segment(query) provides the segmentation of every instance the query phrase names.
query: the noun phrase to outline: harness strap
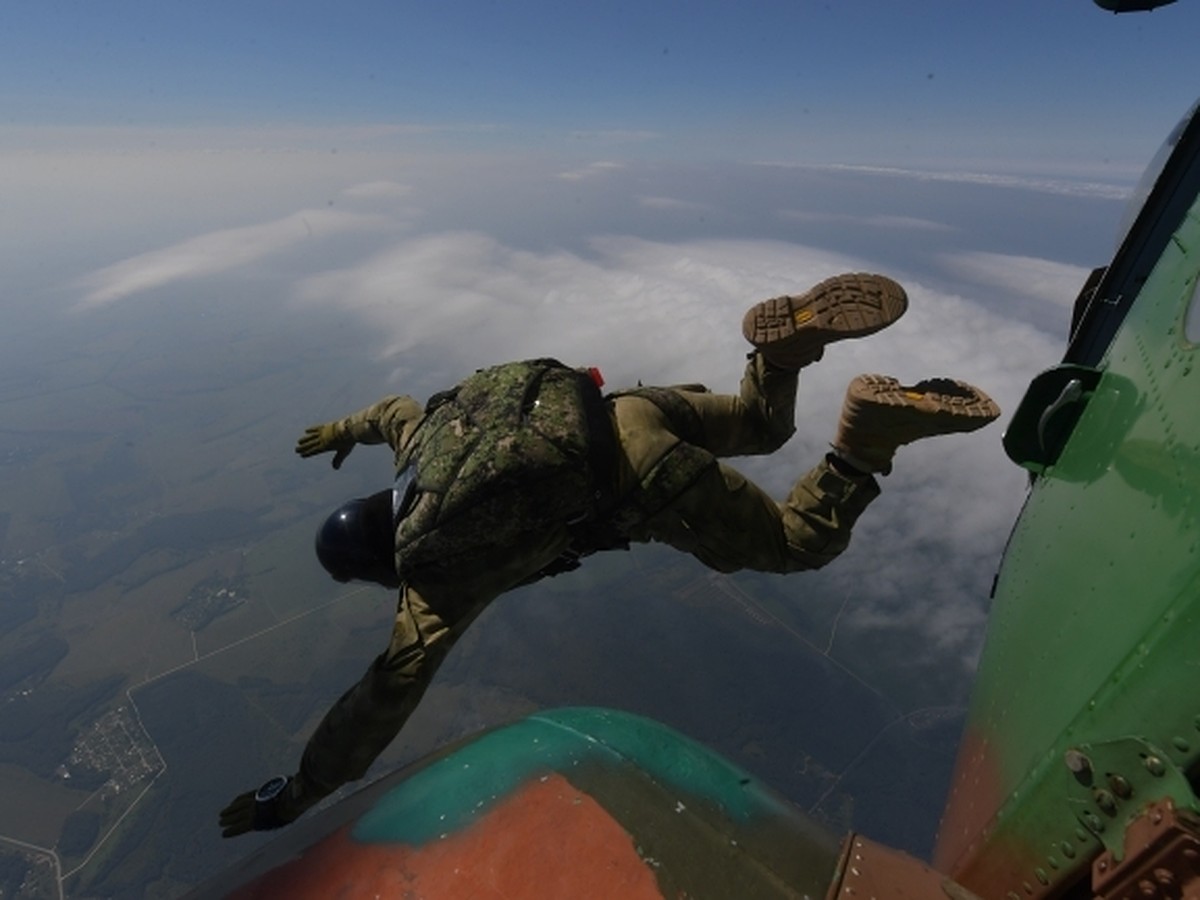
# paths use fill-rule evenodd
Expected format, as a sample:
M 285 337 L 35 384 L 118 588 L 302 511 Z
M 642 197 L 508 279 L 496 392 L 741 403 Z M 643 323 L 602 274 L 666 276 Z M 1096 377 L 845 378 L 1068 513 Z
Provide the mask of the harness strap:
M 580 392 L 587 432 L 588 467 L 592 484 L 594 505 L 591 518 L 602 518 L 617 503 L 617 476 L 618 444 L 611 402 L 602 396 L 599 387 L 591 378 L 580 380 Z
M 587 461 L 593 501 L 588 516 L 566 525 L 572 541 L 565 552 L 521 583 L 529 584 L 546 577 L 552 577 L 580 568 L 582 558 L 602 550 L 629 549 L 629 540 L 613 524 L 613 514 L 619 503 L 617 487 L 618 443 L 610 400 L 604 397 L 595 381 L 590 379 L 580 381 L 580 396 L 587 432 Z
M 703 428 L 699 415 L 674 388 L 641 387 L 612 394 L 604 402 L 597 393 L 585 400 L 589 434 L 590 464 L 596 489 L 593 513 L 579 522 L 570 524 L 571 544 L 566 552 L 536 574 L 531 580 L 572 571 L 580 566 L 580 559 L 602 550 L 629 549 L 629 535 L 634 528 L 661 512 L 717 464 L 716 459 L 702 448 Z M 680 438 L 658 461 L 634 489 L 622 497 L 616 494 L 616 463 L 618 448 L 610 411 L 612 399 L 623 396 L 640 396 L 655 404 L 670 421 L 672 429 Z M 687 385 L 686 389 L 700 391 L 706 390 L 700 385 Z
M 705 442 L 703 424 L 698 412 L 681 396 L 680 391 L 689 391 L 699 393 L 707 393 L 707 388 L 699 384 L 687 384 L 674 388 L 646 386 L 616 392 L 610 395 L 612 399 L 628 396 L 640 397 L 654 403 L 667 418 L 675 434 L 690 444 L 702 446 Z

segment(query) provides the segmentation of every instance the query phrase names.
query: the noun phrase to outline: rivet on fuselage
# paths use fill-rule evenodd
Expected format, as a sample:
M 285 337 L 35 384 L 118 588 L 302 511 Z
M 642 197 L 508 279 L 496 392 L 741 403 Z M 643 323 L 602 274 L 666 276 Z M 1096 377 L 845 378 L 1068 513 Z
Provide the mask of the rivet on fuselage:
M 1075 847 L 1068 841 L 1063 840 L 1060 845 L 1060 849 L 1063 855 L 1068 859 L 1074 859 L 1076 855 Z
M 1122 799 L 1127 799 L 1132 796 L 1133 790 L 1129 782 L 1122 776 L 1118 774 L 1112 773 L 1108 775 L 1108 784 L 1114 795 Z
M 1188 753 L 1190 750 L 1190 744 L 1183 736 L 1177 736 L 1172 739 L 1172 743 L 1176 750 L 1182 753 Z
M 1038 868 L 1035 872 L 1035 876 L 1040 883 L 1045 886 L 1050 884 L 1050 879 L 1045 870 Z
M 1153 873 L 1154 881 L 1162 888 L 1170 894 L 1174 896 L 1177 884 L 1177 880 L 1174 873 L 1169 869 L 1162 867 L 1155 869 Z
M 1144 758 L 1143 763 L 1148 772 L 1156 777 L 1160 777 L 1165 774 L 1166 768 L 1162 760 L 1155 756 L 1151 755 Z
M 1063 762 L 1067 762 L 1067 768 L 1075 772 L 1075 778 L 1087 785 L 1092 781 L 1092 761 L 1088 760 L 1087 756 L 1078 750 L 1068 750 L 1063 756 Z
M 1093 798 L 1099 808 L 1105 813 L 1109 815 L 1115 815 L 1117 808 L 1117 804 L 1113 794 L 1106 790 L 1098 789 L 1093 792 Z

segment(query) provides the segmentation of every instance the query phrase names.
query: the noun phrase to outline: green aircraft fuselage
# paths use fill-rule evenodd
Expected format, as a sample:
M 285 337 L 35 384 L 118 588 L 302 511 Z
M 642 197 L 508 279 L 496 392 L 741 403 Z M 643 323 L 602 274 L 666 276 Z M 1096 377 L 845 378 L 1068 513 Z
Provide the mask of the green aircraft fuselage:
M 1136 850 L 1126 831 L 1156 801 L 1169 800 L 1174 809 L 1200 811 L 1190 777 L 1200 761 L 1200 698 L 1192 693 L 1200 664 L 1200 366 L 1200 123 L 1190 114 L 1168 143 L 1172 150 L 1117 254 L 1093 289 L 1079 300 L 1075 332 L 1063 366 L 1035 378 L 1005 437 L 1006 450 L 1033 473 L 1032 485 L 997 578 L 987 640 L 934 864 L 984 898 L 1091 896 L 1091 866 L 1107 850 L 1102 870 L 1119 865 Z

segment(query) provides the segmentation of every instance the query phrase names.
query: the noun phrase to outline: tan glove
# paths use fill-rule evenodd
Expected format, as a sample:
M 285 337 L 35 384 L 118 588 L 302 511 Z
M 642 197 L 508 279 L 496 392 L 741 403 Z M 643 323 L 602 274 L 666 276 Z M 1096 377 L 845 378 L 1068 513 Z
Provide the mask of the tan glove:
M 309 426 L 297 442 L 295 452 L 303 458 L 307 458 L 326 452 L 334 452 L 332 463 L 333 469 L 340 469 L 343 462 L 356 445 L 354 439 L 343 431 L 337 422 Z

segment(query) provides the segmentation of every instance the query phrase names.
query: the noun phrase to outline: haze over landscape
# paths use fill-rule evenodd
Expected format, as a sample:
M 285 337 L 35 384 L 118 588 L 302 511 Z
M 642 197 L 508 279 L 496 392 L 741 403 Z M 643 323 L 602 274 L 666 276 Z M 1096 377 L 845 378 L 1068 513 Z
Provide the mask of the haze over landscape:
M 361 4 L 335 12 L 318 4 L 36 4 L 6 10 L 0 19 L 0 264 L 6 278 L 0 326 L 0 894 L 24 897 L 173 897 L 270 839 L 220 840 L 215 814 L 232 795 L 294 768 L 308 732 L 386 644 L 394 599 L 387 591 L 331 583 L 310 550 L 314 528 L 335 504 L 390 483 L 390 454 L 360 447 L 339 472 L 291 453 L 300 431 L 399 391 L 424 399 L 483 365 L 537 354 L 601 368 L 610 387 L 701 380 L 716 390 L 734 389 L 747 351 L 738 326 L 748 304 L 851 269 L 886 272 L 909 288 L 910 313 L 882 335 L 835 347 L 802 377 L 798 435 L 777 454 L 738 465 L 778 496 L 826 450 L 847 381 L 859 372 L 962 377 L 986 388 L 1007 412 L 999 426 L 905 449 L 842 559 L 816 574 L 719 576 L 660 546 L 592 558 L 581 571 L 501 597 L 459 644 L 417 714 L 375 770 L 389 771 L 473 730 L 555 705 L 607 705 L 655 717 L 728 755 L 838 832 L 852 828 L 922 856 L 930 849 L 985 627 L 991 581 L 1025 489 L 1024 473 L 1005 459 L 999 439 L 1030 378 L 1060 358 L 1073 299 L 1091 267 L 1108 261 L 1136 177 L 1194 97 L 1184 69 L 1200 10 L 1186 1 L 1145 16 L 1111 17 L 1088 2 L 942 3 L 602 4 Z

